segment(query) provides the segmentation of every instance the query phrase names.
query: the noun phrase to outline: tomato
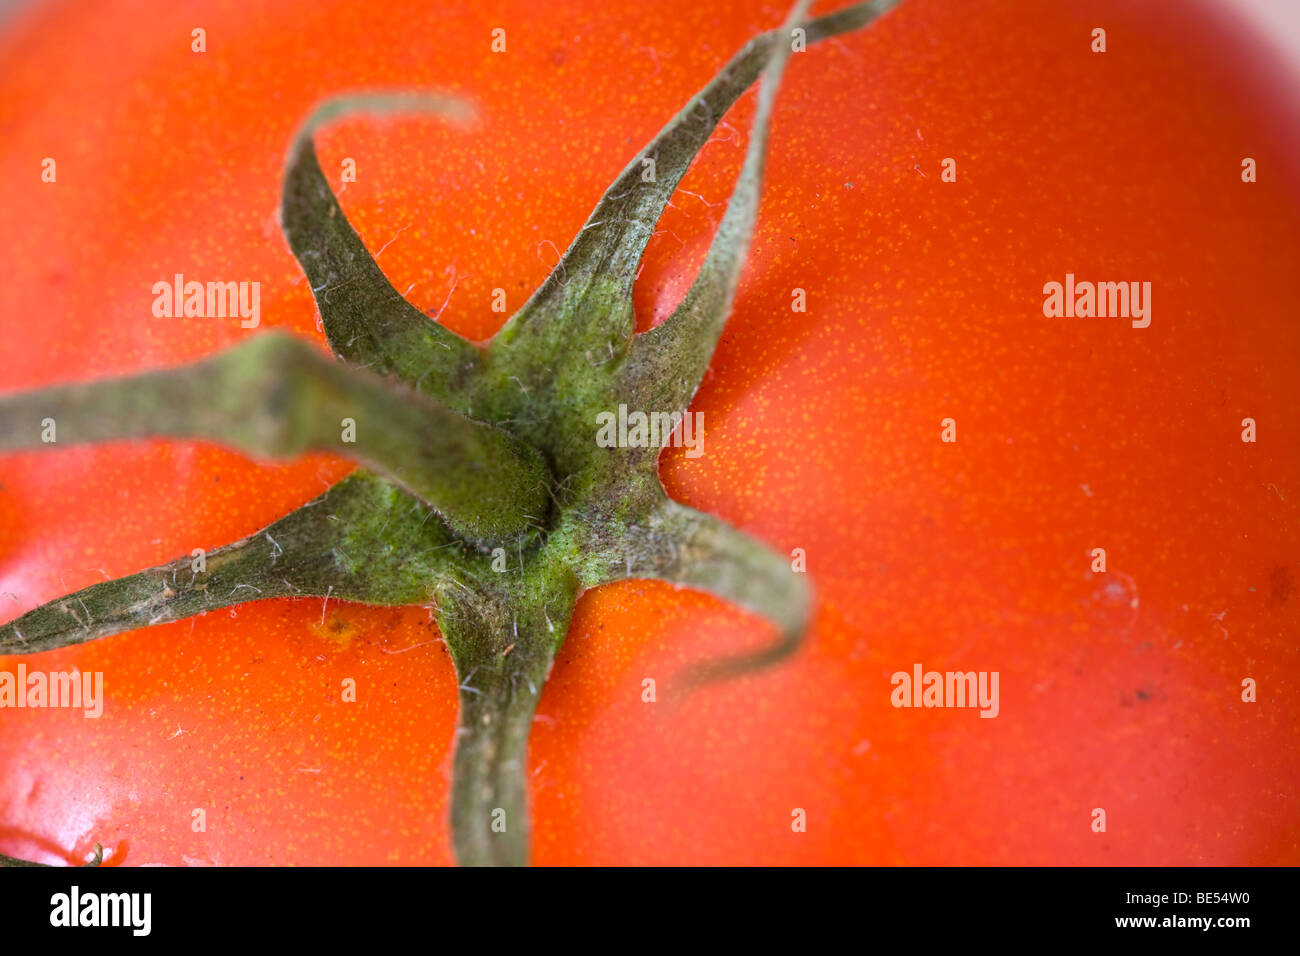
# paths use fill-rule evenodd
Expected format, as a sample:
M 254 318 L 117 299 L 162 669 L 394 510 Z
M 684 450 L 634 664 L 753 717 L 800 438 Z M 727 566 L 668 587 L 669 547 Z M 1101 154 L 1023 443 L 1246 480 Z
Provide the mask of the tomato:
M 1300 469 L 1292 279 L 1300 235 L 1295 75 L 1228 12 L 1182 1 L 908 0 L 881 22 L 793 57 L 775 114 L 760 220 L 729 327 L 694 406 L 708 425 L 703 457 L 666 450 L 660 473 L 673 498 L 723 517 L 784 551 L 803 548 L 819 605 L 806 648 L 788 663 L 672 701 L 644 702 L 642 682 L 759 641 L 755 619 L 715 598 L 644 581 L 587 592 L 542 699 L 529 753 L 536 863 L 1296 864 L 1296 535 Z M 0 380 L 7 391 L 188 362 L 255 334 L 218 319 L 152 317 L 150 287 L 174 275 L 260 281 L 262 324 L 323 342 L 311 294 L 274 220 L 288 142 L 313 103 L 330 92 L 381 85 L 460 91 L 479 104 L 479 123 L 463 130 L 420 118 L 342 121 L 316 136 L 324 169 L 357 162 L 340 202 L 396 287 L 459 334 L 483 340 L 501 325 L 492 290 L 506 288 L 511 311 L 542 281 L 608 182 L 736 49 L 783 14 L 738 0 L 618 6 L 598 2 L 169 4 L 57 1 L 21 11 L 0 34 L 0 193 L 4 207 Z M 121 864 L 450 863 L 446 818 L 457 681 L 428 610 L 274 599 L 21 660 L 25 665 L 105 674 L 104 716 L 34 709 L 0 713 L 0 852 L 51 862 L 81 860 L 97 841 Z M 5 619 L 91 583 L 244 537 L 316 495 L 354 466 L 325 454 L 274 466 L 198 443 L 154 441 L 0 457 L 0 602 Z M 752 93 L 702 152 L 651 242 L 636 294 L 639 329 L 661 322 L 690 285 L 742 158 Z M 1044 285 L 1078 279 L 1151 282 L 1151 323 L 1044 316 Z M 999 672 L 1000 712 L 893 707 L 891 674 L 924 670 Z M 357 704 L 338 700 L 344 679 L 358 681 Z M 57 182 L 40 180 L 43 158 L 57 160 Z M 1257 161 L 1258 182 L 1242 182 L 1243 158 Z M 1242 442 L 1243 418 L 1257 422 L 1257 442 Z

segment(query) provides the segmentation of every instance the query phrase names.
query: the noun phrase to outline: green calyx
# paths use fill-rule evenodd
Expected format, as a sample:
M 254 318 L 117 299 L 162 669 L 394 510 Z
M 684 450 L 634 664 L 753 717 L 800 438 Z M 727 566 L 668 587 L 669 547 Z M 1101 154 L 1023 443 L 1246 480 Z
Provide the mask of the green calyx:
M 451 824 L 456 855 L 462 864 L 525 864 L 529 854 L 525 751 L 536 704 L 582 591 L 627 578 L 654 578 L 714 593 L 772 621 L 778 637 L 758 655 L 717 662 L 690 677 L 694 681 L 726 677 L 774 662 L 796 648 L 811 609 L 811 591 L 786 558 L 720 520 L 669 500 L 657 476 L 658 447 L 610 447 L 596 439 L 602 416 L 626 408 L 677 417 L 688 407 L 723 328 L 754 225 L 772 102 L 791 49 L 862 26 L 898 2 L 878 0 L 804 23 L 804 0 L 784 26 L 754 39 L 654 139 L 611 186 L 551 276 L 493 339 L 479 347 L 431 321 L 395 291 L 345 217 L 317 161 L 310 134 L 320 124 L 347 114 L 428 110 L 454 118 L 466 111 L 454 100 L 414 94 L 362 94 L 329 101 L 315 111 L 291 146 L 280 218 L 291 249 L 309 278 L 336 363 L 283 335 L 266 335 L 191 367 L 0 398 L 0 449 L 39 446 L 44 421 L 54 420 L 59 443 L 156 435 L 213 439 L 257 455 L 283 457 L 316 447 L 352 457 L 364 466 L 317 498 L 246 540 L 75 592 L 0 626 L 0 654 L 38 653 L 255 599 L 308 595 L 382 605 L 431 604 L 459 675 L 460 713 L 453 772 Z M 631 287 L 650 234 L 687 167 L 725 112 L 762 73 L 764 79 L 744 167 L 700 274 L 679 308 L 660 327 L 635 336 Z M 655 177 L 644 179 L 642 158 L 654 158 Z

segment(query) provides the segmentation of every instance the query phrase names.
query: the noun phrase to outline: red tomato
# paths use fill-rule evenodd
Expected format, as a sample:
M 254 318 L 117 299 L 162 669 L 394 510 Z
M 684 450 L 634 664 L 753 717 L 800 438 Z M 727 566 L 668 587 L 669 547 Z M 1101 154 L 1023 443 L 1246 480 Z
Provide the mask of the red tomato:
M 541 704 L 530 752 L 536 863 L 1296 864 L 1297 467 L 1300 343 L 1291 288 L 1300 236 L 1296 79 L 1227 13 L 1182 1 L 908 0 L 880 24 L 794 56 L 776 111 L 761 218 L 729 327 L 694 407 L 708 423 L 704 457 L 666 451 L 660 470 L 672 497 L 727 519 L 783 549 L 804 548 L 820 604 L 806 650 L 768 672 L 707 689 L 680 706 L 642 702 L 641 681 L 758 641 L 755 620 L 717 600 L 650 582 L 605 587 L 584 597 Z M 735 0 L 667 0 L 653 4 L 484 2 L 60 3 L 25 9 L 0 34 L 0 199 L 3 205 L 0 381 L 6 391 L 181 363 L 245 339 L 236 321 L 151 317 L 151 284 L 176 274 L 261 281 L 263 323 L 323 342 L 310 293 L 275 224 L 284 157 L 293 130 L 318 98 L 355 87 L 396 86 L 460 91 L 480 104 L 481 122 L 466 131 L 421 118 L 343 121 L 317 136 L 324 169 L 354 157 L 359 173 L 340 201 L 397 288 L 460 333 L 481 340 L 501 324 L 490 291 L 506 287 L 512 311 L 541 280 L 621 167 L 748 38 L 781 22 L 782 9 Z M 306 600 L 256 603 L 29 659 L 27 667 L 104 672 L 108 702 L 100 720 L 51 709 L 0 713 L 0 851 L 51 862 L 80 860 L 99 841 L 123 864 L 445 863 L 451 859 L 446 820 L 457 680 L 427 612 Z M 244 537 L 317 494 L 352 466 L 324 455 L 273 468 L 200 444 L 153 441 L 0 457 L 0 606 L 5 619 L 85 585 Z M 706 148 L 659 227 L 638 285 L 639 326 L 664 318 L 690 283 L 742 157 L 752 94 Z M 1000 713 L 892 707 L 890 674 L 923 668 L 1000 673 Z M 1078 278 L 1152 283 L 1152 322 L 1043 316 L 1043 285 Z M 337 701 L 343 678 L 359 680 L 357 705 Z M 1242 158 L 1257 160 L 1258 183 L 1242 183 Z M 57 160 L 57 183 L 40 181 L 43 158 Z M 490 51 L 494 27 L 507 29 L 507 52 Z M 207 52 L 191 53 L 192 29 L 206 30 Z M 940 441 L 942 419 L 955 419 L 957 442 Z M 1256 420 L 1258 441 L 1242 442 L 1242 418 Z M 1095 27 L 1107 30 L 1107 52 L 1091 51 Z M 1107 572 L 1092 572 L 1093 548 L 1105 548 Z

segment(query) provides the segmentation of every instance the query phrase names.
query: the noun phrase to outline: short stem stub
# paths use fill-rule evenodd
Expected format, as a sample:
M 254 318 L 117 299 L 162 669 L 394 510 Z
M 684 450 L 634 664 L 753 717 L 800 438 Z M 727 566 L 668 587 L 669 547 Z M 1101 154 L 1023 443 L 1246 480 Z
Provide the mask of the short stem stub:
M 556 652 L 568 628 L 578 589 L 566 579 L 525 573 L 479 589 L 448 588 L 439 593 L 439 625 L 454 662 L 459 680 L 460 713 L 456 736 L 451 797 L 452 846 L 461 865 L 528 865 L 530 854 L 530 828 L 527 795 L 527 747 L 535 711 Z
M 490 671 L 479 669 L 461 684 L 459 724 L 456 737 L 451 804 L 453 844 L 460 865 L 528 865 L 530 853 L 530 830 L 526 788 L 528 739 L 546 670 L 527 676 L 506 670 Z

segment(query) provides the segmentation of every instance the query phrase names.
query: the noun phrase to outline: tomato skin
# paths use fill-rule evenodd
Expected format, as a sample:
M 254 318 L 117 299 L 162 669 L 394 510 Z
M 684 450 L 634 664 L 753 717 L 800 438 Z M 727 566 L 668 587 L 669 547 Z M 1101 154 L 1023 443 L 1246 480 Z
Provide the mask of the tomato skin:
M 808 648 L 788 665 L 675 702 L 643 703 L 644 678 L 666 685 L 688 663 L 760 640 L 755 621 L 713 599 L 648 582 L 605 588 L 585 596 L 541 704 L 530 755 L 537 863 L 1296 864 L 1296 614 L 1299 334 L 1287 285 L 1300 243 L 1297 106 L 1275 60 L 1204 9 L 1173 2 L 1006 0 L 909 0 L 871 30 L 813 48 L 791 65 L 776 116 L 762 214 L 732 320 L 695 405 L 708 426 L 702 459 L 667 451 L 660 468 L 670 493 L 787 549 L 804 547 L 821 603 Z M 0 33 L 0 197 L 5 213 L 0 383 L 13 390 L 188 361 L 245 338 L 236 321 L 151 318 L 151 284 L 174 275 L 262 282 L 263 328 L 288 328 L 323 344 L 310 295 L 274 221 L 287 142 L 314 100 L 337 90 L 378 85 L 462 90 L 481 106 L 478 126 L 457 131 L 423 119 L 341 123 L 317 137 L 326 170 L 353 156 L 360 172 L 341 202 L 398 289 L 474 340 L 494 332 L 493 288 L 521 305 L 627 160 L 745 40 L 783 15 L 736 0 L 615 7 L 597 3 L 350 4 L 52 4 L 33 8 Z M 443 863 L 456 680 L 427 612 L 309 601 L 257 603 L 25 660 L 30 669 L 103 671 L 109 704 L 98 722 L 55 710 L 0 712 L 0 851 L 52 861 L 78 859 L 100 841 L 124 864 Z M 273 467 L 199 445 L 148 443 L 0 457 L 0 597 L 6 618 L 87 584 L 250 535 L 349 470 L 325 456 Z M 640 328 L 664 317 L 689 284 L 742 154 L 748 98 L 689 175 L 650 248 L 637 295 Z M 1117 319 L 1044 319 L 1041 287 L 1070 271 L 1084 278 L 1153 282 L 1153 325 L 1140 331 Z M 889 675 L 919 662 L 929 669 L 999 671 L 1001 714 L 891 708 Z M 1241 157 L 1258 160 L 1259 183 L 1240 182 Z M 1092 548 L 1106 548 L 1110 572 L 1089 572 Z M 1088 50 L 1095 25 L 1107 26 L 1108 52 Z M 44 156 L 57 158 L 58 183 L 39 182 Z M 1259 442 L 1240 442 L 1242 418 L 1258 421 Z M 189 52 L 193 27 L 207 30 L 207 53 Z M 939 442 L 940 420 L 952 416 L 959 441 Z M 489 51 L 495 26 L 507 28 L 507 53 Z M 340 702 L 344 679 L 358 680 L 358 704 Z M 1258 702 L 1240 701 L 1242 678 L 1258 681 Z M 952 156 L 959 181 L 940 182 L 940 160 Z M 1090 831 L 1094 807 L 1107 809 L 1107 833 Z M 808 312 L 791 312 L 791 289 L 807 291 Z M 808 832 L 791 832 L 792 809 L 807 810 Z

